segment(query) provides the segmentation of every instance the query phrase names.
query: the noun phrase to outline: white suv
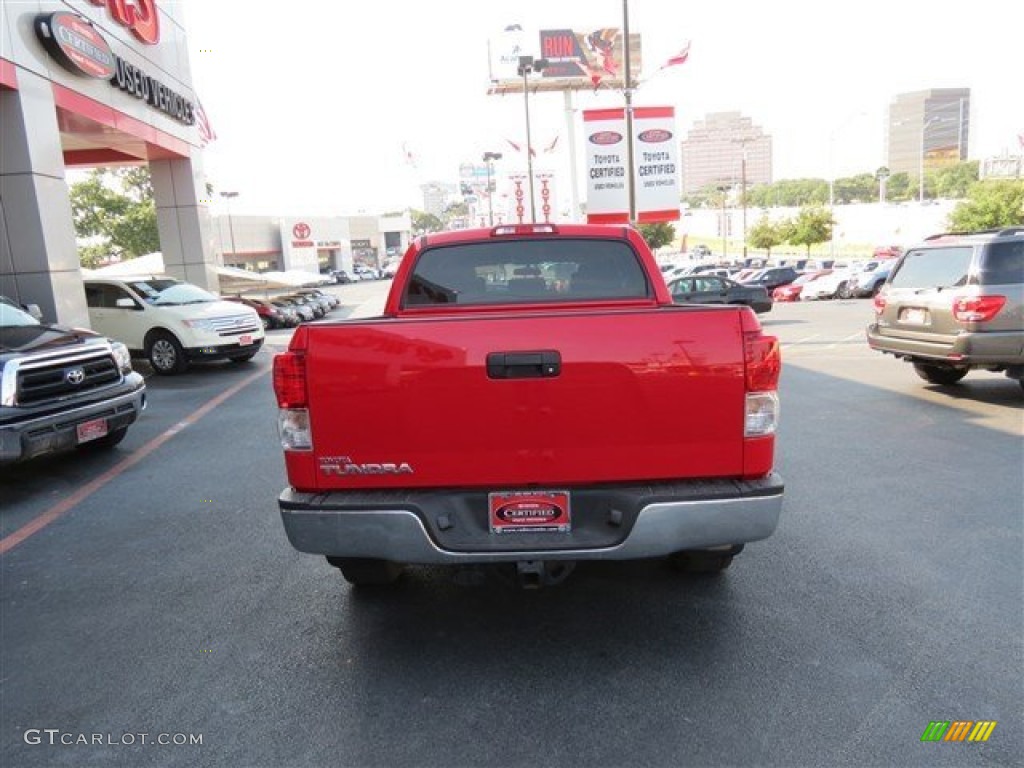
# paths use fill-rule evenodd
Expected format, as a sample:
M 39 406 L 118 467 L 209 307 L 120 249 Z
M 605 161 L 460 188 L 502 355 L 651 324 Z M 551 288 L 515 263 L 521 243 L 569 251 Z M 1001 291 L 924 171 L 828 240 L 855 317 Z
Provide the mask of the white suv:
M 135 356 L 145 356 L 157 373 L 170 375 L 184 371 L 191 360 L 228 359 L 239 363 L 251 360 L 264 342 L 264 330 L 258 314 L 250 307 L 224 301 L 196 286 L 170 277 L 98 278 L 84 280 L 91 327 L 96 331 L 124 343 Z

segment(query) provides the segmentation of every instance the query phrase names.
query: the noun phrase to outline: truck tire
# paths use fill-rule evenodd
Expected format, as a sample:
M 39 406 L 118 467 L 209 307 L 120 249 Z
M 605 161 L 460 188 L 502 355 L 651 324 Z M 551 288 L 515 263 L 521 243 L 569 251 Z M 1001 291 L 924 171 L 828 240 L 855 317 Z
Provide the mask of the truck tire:
M 181 373 L 187 368 L 188 362 L 185 356 L 184 351 L 180 343 L 171 333 L 164 331 L 154 331 L 146 341 L 146 356 L 156 373 L 162 375 L 173 375 Z
M 401 564 L 379 559 L 361 558 L 344 558 L 327 556 L 328 563 L 340 570 L 342 575 L 347 582 L 356 586 L 375 586 L 392 584 L 398 579 L 402 572 L 403 568 Z
M 726 550 L 691 550 L 676 552 L 669 556 L 669 564 L 677 571 L 685 573 L 714 575 L 726 570 L 731 564 L 735 555 L 739 554 L 745 546 L 741 544 Z
M 967 373 L 967 369 L 957 368 L 939 364 L 932 364 L 915 362 L 913 365 L 915 372 L 923 379 L 930 383 L 938 385 L 953 385 L 960 381 Z

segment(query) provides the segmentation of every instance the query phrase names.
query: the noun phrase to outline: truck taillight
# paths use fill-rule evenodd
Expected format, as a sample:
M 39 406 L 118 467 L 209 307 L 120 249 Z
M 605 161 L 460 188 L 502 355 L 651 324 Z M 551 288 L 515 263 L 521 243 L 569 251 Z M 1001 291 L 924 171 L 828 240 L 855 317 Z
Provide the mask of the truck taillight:
M 753 392 L 746 395 L 745 406 L 744 437 L 763 437 L 775 433 L 779 415 L 779 400 L 776 392 Z
M 746 388 L 748 392 L 755 392 L 772 391 L 777 389 L 781 366 L 781 355 L 777 338 L 773 336 L 765 336 L 759 331 L 745 331 L 745 372 Z
M 535 224 L 504 225 L 496 227 L 492 230 L 492 236 L 496 237 L 514 235 L 547 234 L 554 234 L 558 232 L 557 226 L 550 224 Z
M 286 352 L 275 356 L 273 364 L 273 385 L 279 408 L 285 409 L 302 408 L 306 407 L 307 403 L 305 356 L 294 352 Z
M 744 437 L 749 438 L 767 437 L 775 433 L 779 415 L 779 400 L 776 392 L 781 369 L 781 353 L 777 337 L 764 335 L 760 323 L 752 311 L 748 309 L 740 315 L 744 342 L 746 394 L 745 398 Z
M 312 449 L 312 438 L 309 419 L 309 413 L 306 408 L 299 409 L 280 409 L 278 415 L 278 428 L 282 449 L 290 451 L 308 451 Z
M 972 322 L 987 322 L 994 318 L 1006 303 L 1006 297 L 1001 295 L 956 297 L 953 302 L 953 315 L 956 320 L 963 323 Z

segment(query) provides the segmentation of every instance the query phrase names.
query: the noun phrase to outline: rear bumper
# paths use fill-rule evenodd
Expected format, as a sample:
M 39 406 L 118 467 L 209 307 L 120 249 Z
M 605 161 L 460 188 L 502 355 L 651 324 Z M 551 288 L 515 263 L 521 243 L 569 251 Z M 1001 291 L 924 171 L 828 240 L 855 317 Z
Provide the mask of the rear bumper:
M 766 538 L 774 532 L 781 512 L 784 490 L 782 478 L 774 474 L 755 482 L 711 481 L 577 491 L 584 509 L 575 516 L 571 533 L 514 534 L 496 535 L 489 532 L 486 506 L 482 509 L 478 499 L 487 495 L 474 492 L 344 492 L 309 494 L 286 489 L 278 499 L 286 534 L 294 547 L 303 552 L 341 557 L 376 558 L 406 563 L 439 564 L 502 562 L 525 560 L 629 560 L 664 556 L 678 551 L 741 544 Z M 617 511 L 620 523 L 612 522 Z
M 875 350 L 903 357 L 940 361 L 964 366 L 1007 365 L 1024 365 L 1024 333 L 1017 331 L 993 332 L 980 332 L 964 331 L 943 340 L 930 340 L 896 335 L 874 323 L 867 327 L 866 335 L 869 346 Z

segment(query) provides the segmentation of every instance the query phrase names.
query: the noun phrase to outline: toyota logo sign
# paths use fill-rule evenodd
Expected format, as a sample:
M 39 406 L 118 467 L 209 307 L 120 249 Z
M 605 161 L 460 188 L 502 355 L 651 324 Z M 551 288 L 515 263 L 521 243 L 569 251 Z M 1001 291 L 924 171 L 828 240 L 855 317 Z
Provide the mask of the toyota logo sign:
M 65 380 L 70 384 L 77 386 L 83 383 L 85 379 L 85 373 L 83 369 L 79 367 L 68 369 L 65 373 Z
M 296 239 L 301 240 L 307 239 L 311 233 L 311 228 L 306 222 L 299 222 L 294 225 L 292 232 Z

